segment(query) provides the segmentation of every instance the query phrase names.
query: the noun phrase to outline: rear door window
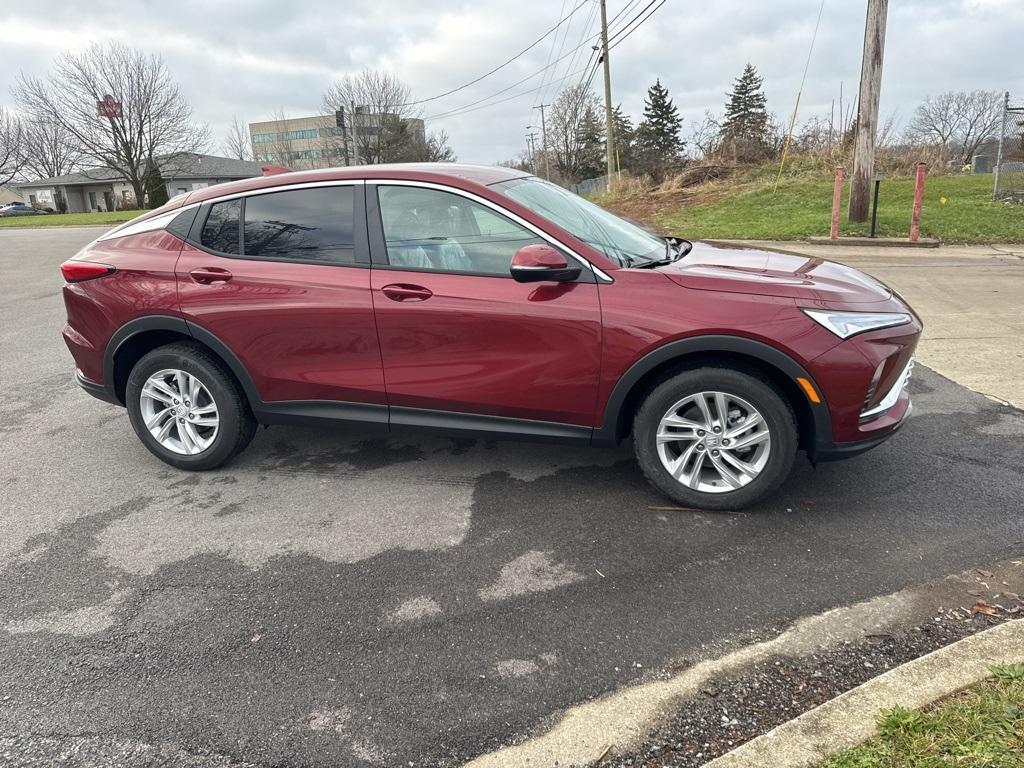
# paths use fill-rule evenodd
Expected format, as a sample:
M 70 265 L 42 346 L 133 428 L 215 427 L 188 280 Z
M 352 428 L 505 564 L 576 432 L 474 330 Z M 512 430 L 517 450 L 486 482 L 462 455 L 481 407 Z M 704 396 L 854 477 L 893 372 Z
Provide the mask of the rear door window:
M 245 197 L 243 243 L 244 255 L 248 257 L 308 262 L 351 264 L 356 262 L 354 236 L 354 215 L 355 189 L 351 186 L 329 186 L 313 188 L 289 190 Z
M 241 200 L 235 199 L 213 204 L 202 228 L 200 236 L 200 244 L 211 250 L 226 254 L 236 255 L 240 254 L 239 245 L 239 222 L 241 207 Z

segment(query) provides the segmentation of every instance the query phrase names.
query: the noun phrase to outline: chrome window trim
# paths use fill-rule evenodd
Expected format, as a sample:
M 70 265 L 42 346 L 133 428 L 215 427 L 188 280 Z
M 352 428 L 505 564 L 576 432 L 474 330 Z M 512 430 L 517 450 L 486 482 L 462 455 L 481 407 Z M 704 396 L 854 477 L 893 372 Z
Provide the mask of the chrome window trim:
M 163 229 L 178 215 L 187 210 L 209 204 L 267 193 L 332 186 L 347 186 L 362 185 L 366 182 L 361 179 L 340 179 L 292 184 L 284 184 L 222 195 L 187 204 L 166 213 L 133 224 L 129 223 L 113 229 L 98 238 L 95 242 L 101 242 L 107 240 L 154 230 Z
M 564 251 L 570 255 L 582 265 L 604 281 L 610 283 L 614 282 L 610 276 L 560 241 L 511 211 L 487 199 L 462 189 L 432 182 L 425 182 L 413 180 L 381 179 L 366 179 L 366 183 L 384 186 L 407 186 L 434 189 L 458 195 L 487 207 L 521 225 L 552 245 Z
M 179 214 L 191 208 L 238 198 L 283 191 L 323 187 L 373 184 L 391 186 L 408 186 L 434 189 L 458 195 L 487 207 L 521 225 L 552 245 L 564 251 L 606 283 L 615 282 L 609 275 L 568 246 L 508 209 L 466 190 L 438 183 L 401 179 L 367 178 L 363 179 L 341 179 L 291 184 L 283 183 L 277 185 L 221 195 L 184 205 L 172 211 L 134 224 L 130 223 L 114 229 L 97 238 L 97 242 L 164 228 Z
M 915 363 L 914 357 L 912 356 L 892 387 L 883 399 L 875 406 L 865 411 L 860 414 L 860 420 L 868 420 L 882 415 L 894 405 L 903 391 L 909 383 L 911 373 Z

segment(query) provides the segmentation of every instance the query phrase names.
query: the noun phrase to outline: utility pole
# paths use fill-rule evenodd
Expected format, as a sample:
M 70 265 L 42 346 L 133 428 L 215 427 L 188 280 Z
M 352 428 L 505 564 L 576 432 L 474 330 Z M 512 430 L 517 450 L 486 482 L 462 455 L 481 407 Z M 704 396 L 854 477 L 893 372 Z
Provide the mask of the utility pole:
M 537 134 L 534 130 L 526 134 L 529 160 L 530 167 L 535 174 L 537 170 L 535 156 L 535 143 Z M 527 126 L 527 128 L 531 128 L 533 126 Z
M 353 101 L 350 105 L 350 124 L 353 149 L 354 165 L 359 165 L 360 163 L 358 143 L 358 134 L 356 117 L 357 111 Z
M 885 34 L 888 0 L 868 0 L 858 101 L 854 159 L 848 217 L 851 222 L 866 222 L 868 217 L 870 187 L 873 171 Z
M 607 187 L 610 192 L 611 182 L 615 168 L 614 156 L 613 115 L 611 96 L 611 88 L 608 37 L 606 6 L 606 0 L 600 0 L 601 31 L 606 121 L 606 169 Z
M 550 182 L 550 169 L 548 149 L 546 134 L 545 108 L 551 104 L 541 104 L 535 108 L 540 109 L 542 121 L 542 148 L 544 155 L 545 177 Z

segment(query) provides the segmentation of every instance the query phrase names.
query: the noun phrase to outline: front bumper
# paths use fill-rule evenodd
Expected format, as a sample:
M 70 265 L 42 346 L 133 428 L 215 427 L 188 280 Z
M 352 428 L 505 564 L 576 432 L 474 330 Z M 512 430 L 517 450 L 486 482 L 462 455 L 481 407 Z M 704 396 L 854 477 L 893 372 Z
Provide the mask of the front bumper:
M 883 423 L 874 425 L 871 437 L 848 442 L 836 442 L 819 438 L 815 446 L 814 462 L 836 461 L 856 456 L 877 447 L 895 434 L 907 421 L 913 410 L 911 401 L 905 384 L 896 403 L 878 421 Z

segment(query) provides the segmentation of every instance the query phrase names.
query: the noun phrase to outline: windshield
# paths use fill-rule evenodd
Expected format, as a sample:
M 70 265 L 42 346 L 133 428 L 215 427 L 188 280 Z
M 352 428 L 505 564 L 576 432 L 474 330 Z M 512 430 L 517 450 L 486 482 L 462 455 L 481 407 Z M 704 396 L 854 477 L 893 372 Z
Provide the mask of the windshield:
M 573 235 L 593 246 L 614 262 L 626 267 L 663 259 L 666 255 L 666 241 L 653 235 L 594 204 L 552 183 L 532 177 L 501 182 L 492 186 L 508 197 L 544 217 Z

